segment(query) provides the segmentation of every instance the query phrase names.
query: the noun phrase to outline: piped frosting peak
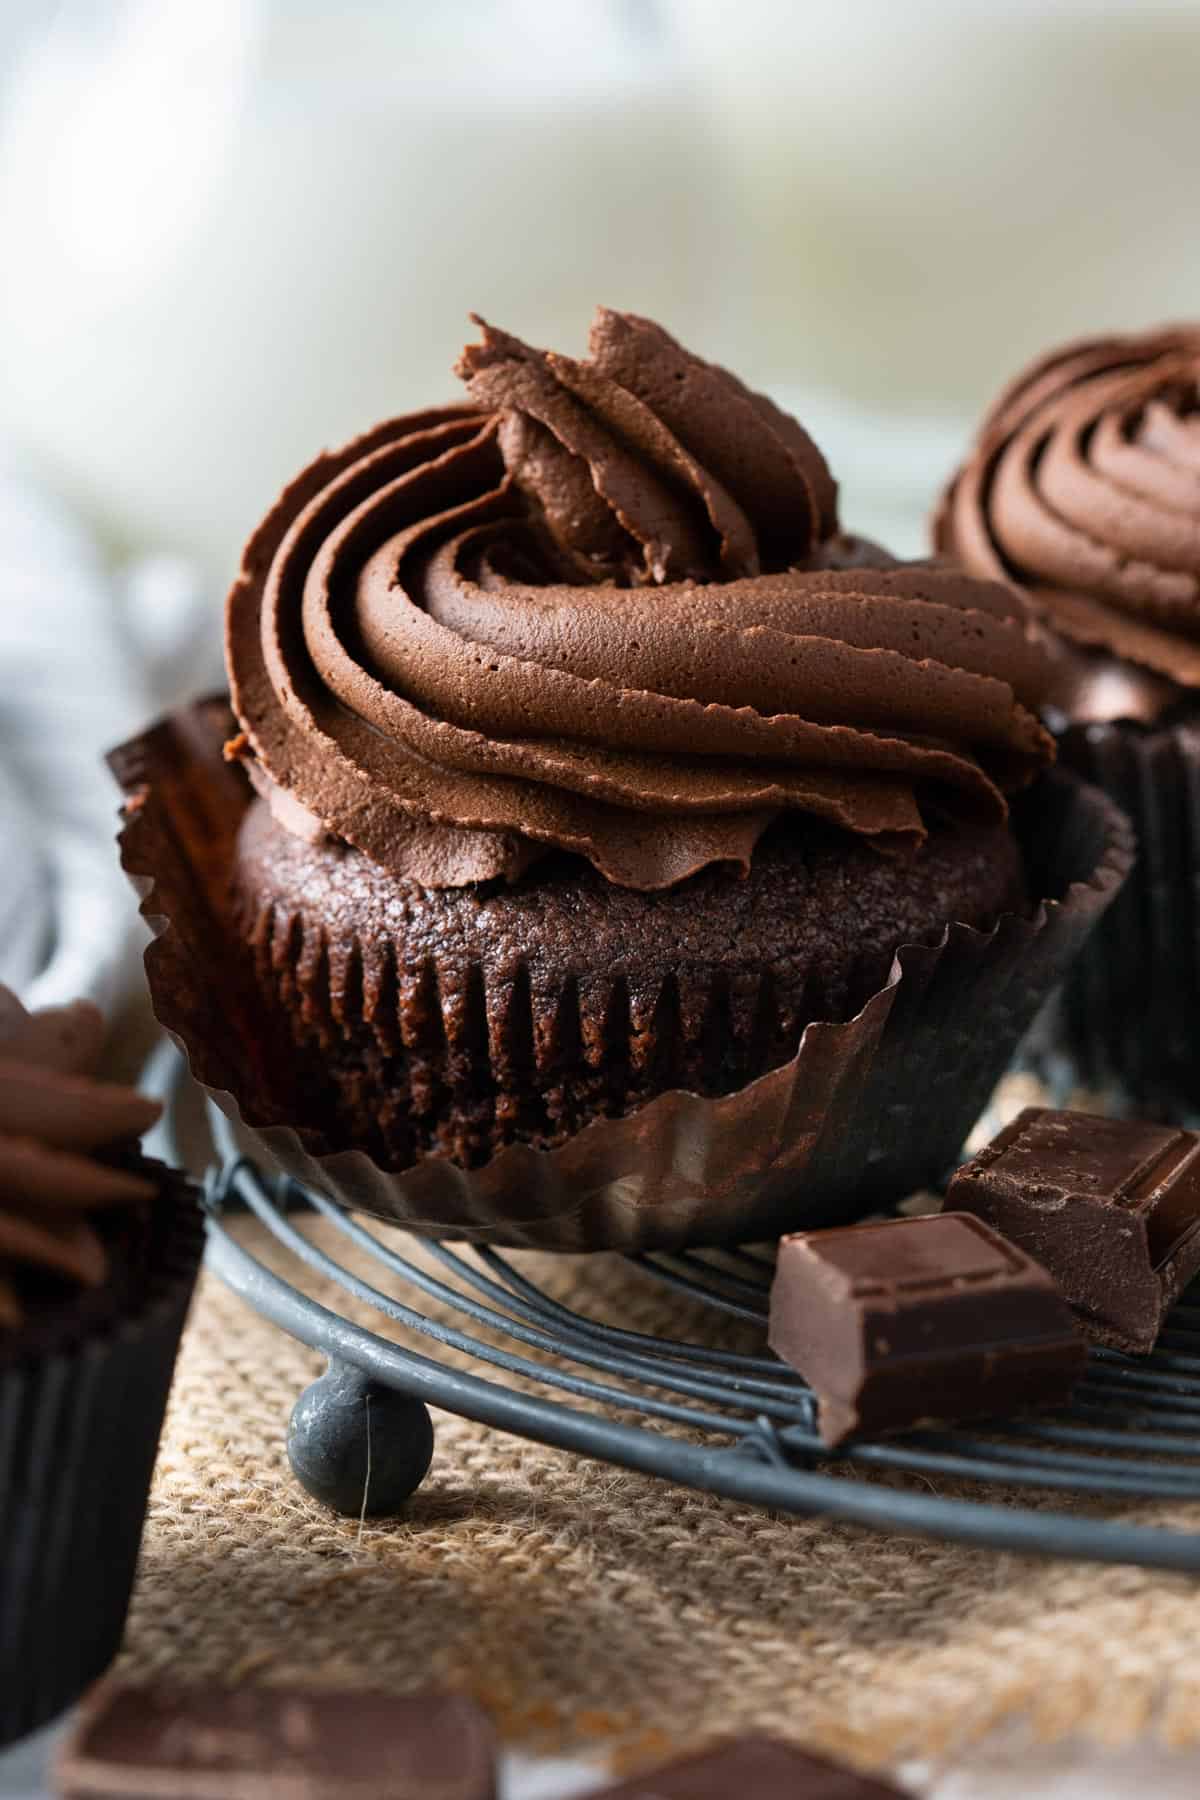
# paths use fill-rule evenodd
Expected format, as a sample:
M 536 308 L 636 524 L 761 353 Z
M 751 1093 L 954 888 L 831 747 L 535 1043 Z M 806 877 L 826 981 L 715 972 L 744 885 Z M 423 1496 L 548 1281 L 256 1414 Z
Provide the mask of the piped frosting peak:
M 1035 714 L 1047 668 L 1014 590 L 931 565 L 904 565 L 838 531 L 836 488 L 822 455 L 797 422 L 646 320 L 601 309 L 582 362 L 534 349 L 487 325 L 457 364 L 472 404 L 398 418 L 308 466 L 251 539 L 228 605 L 227 648 L 234 702 L 257 783 L 396 874 L 436 888 L 516 875 L 552 847 L 581 854 L 614 884 L 649 890 L 672 885 L 712 862 L 746 867 L 762 829 L 783 809 L 816 815 L 893 852 L 918 846 L 931 810 L 1002 820 L 1006 793 L 1031 778 L 1053 753 Z
M 943 496 L 934 523 L 934 544 L 976 575 L 1017 581 L 1060 634 L 1076 645 L 1122 658 L 1184 687 L 1200 687 L 1200 325 L 1082 341 L 1042 357 L 1005 390 L 985 417 L 966 460 Z

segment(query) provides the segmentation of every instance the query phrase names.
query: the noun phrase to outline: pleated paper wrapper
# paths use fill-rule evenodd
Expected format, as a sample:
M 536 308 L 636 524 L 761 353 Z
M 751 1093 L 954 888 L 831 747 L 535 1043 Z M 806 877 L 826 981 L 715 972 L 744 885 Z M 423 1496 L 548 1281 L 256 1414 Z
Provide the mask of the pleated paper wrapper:
M 290 1084 L 286 1055 L 271 1051 L 246 949 L 229 914 L 234 837 L 252 792 L 241 770 L 222 761 L 221 744 L 235 727 L 225 702 L 213 700 L 182 710 L 116 751 L 109 760 L 126 796 L 120 855 L 157 937 L 146 953 L 147 972 L 157 1017 L 187 1055 L 193 1074 L 225 1112 L 248 1127 L 268 1161 L 346 1205 L 433 1236 L 566 1251 L 664 1248 L 761 1239 L 786 1230 L 850 1220 L 936 1179 L 949 1167 L 1040 1006 L 1060 981 L 1119 889 L 1133 856 L 1129 824 L 1110 800 L 1066 774 L 1047 775 L 1013 812 L 1031 889 L 1040 898 L 1028 917 L 1006 915 L 988 932 L 951 923 L 935 944 L 900 948 L 885 986 L 851 1020 L 809 1024 L 794 1057 L 735 1092 L 715 1099 L 668 1091 L 621 1117 L 595 1119 L 553 1150 L 512 1143 L 472 1170 L 433 1154 L 400 1171 L 381 1168 L 365 1153 L 328 1142 L 308 1125 Z

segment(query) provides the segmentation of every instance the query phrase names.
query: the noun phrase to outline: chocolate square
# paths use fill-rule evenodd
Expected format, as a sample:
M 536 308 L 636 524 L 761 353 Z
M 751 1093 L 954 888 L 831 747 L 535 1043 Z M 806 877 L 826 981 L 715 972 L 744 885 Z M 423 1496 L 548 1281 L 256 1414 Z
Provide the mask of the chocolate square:
M 481 1711 L 467 1698 L 440 1692 L 403 1699 L 376 1693 L 257 1687 L 138 1688 L 107 1681 L 92 1693 L 65 1744 L 56 1771 L 63 1800 L 390 1800 L 495 1800 L 494 1749 L 490 1726 Z
M 985 1220 L 1031 1254 L 1050 1271 L 1091 1337 L 1115 1347 L 1143 1355 L 1153 1348 L 1166 1312 L 1200 1267 L 1200 1135 L 1177 1127 L 1030 1107 L 955 1175 L 946 1202 Z
M 1065 1401 L 1085 1362 L 1086 1348 L 1052 1279 L 1023 1251 L 968 1214 L 944 1213 L 786 1237 L 780 1244 L 770 1311 L 769 1340 L 773 1349 L 805 1377 L 819 1398 L 819 1434 L 831 1446 L 857 1430 L 872 1433 L 1009 1413 L 1025 1407 Z
M 770 1738 L 747 1736 L 649 1772 L 595 1796 L 593 1800 L 905 1800 L 902 1791 L 882 1779 L 870 1777 Z

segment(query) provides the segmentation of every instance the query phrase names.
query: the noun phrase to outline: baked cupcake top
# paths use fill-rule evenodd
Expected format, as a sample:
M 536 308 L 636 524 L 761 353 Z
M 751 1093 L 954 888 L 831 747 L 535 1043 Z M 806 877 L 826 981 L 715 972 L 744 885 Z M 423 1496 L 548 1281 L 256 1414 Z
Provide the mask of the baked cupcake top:
M 599 310 L 585 362 L 533 349 L 488 325 L 457 364 L 471 404 L 397 418 L 310 465 L 285 492 L 250 541 L 227 607 L 227 658 L 241 734 L 230 747 L 292 830 L 330 834 L 427 888 L 515 876 L 554 846 L 583 855 L 613 884 L 648 890 L 673 885 L 711 862 L 747 867 L 757 838 L 782 809 L 812 814 L 892 852 L 919 846 L 931 811 L 1002 821 L 1006 797 L 1049 761 L 1053 747 L 1036 717 L 1049 669 L 1012 587 L 924 564 L 904 565 L 839 532 L 836 487 L 820 452 L 797 422 L 643 318 Z
M 1061 636 L 1092 655 L 1069 662 L 1069 710 L 1084 716 L 1154 716 L 1168 699 L 1156 677 L 1185 688 L 1200 688 L 1200 325 L 1081 341 L 1040 359 L 1005 390 L 985 417 L 967 459 L 942 496 L 933 525 L 934 545 L 976 575 L 1018 582 Z M 1108 661 L 1118 658 L 1146 674 L 1121 680 Z
M 88 1217 L 106 1208 L 152 1200 L 158 1191 L 154 1182 L 135 1169 L 107 1159 L 115 1149 L 132 1144 L 158 1117 L 158 1104 L 131 1089 L 91 1079 L 105 1034 L 101 1014 L 87 1002 L 29 1013 L 11 991 L 0 986 L 0 1333 L 18 1328 L 25 1318 L 31 1285 L 46 1274 L 94 1288 L 106 1281 L 108 1262 L 104 1244 Z

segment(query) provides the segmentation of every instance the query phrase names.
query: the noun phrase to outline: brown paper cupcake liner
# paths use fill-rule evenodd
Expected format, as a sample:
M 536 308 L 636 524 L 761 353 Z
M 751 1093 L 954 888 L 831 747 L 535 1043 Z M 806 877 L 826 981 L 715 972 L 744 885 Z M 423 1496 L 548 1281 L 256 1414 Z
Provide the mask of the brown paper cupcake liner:
M 625 923 L 613 932 L 589 872 L 540 871 L 517 897 L 500 894 L 493 914 L 472 896 L 406 896 L 402 915 L 395 880 L 290 835 L 258 800 L 242 822 L 231 888 L 231 913 L 268 1015 L 285 1023 L 292 1074 L 309 1128 L 326 1152 L 351 1143 L 386 1169 L 403 1169 L 434 1152 L 475 1169 L 513 1141 L 553 1150 L 597 1117 L 626 1114 L 672 1088 L 707 1098 L 734 1092 L 790 1058 L 809 1019 L 849 1018 L 885 981 L 892 957 L 868 922 L 852 943 L 791 966 L 775 925 L 783 896 L 760 893 L 749 913 L 749 935 L 730 922 L 747 886 L 770 882 L 761 865 L 746 884 L 714 871 L 648 907 L 645 896 L 621 896 Z M 956 878 L 973 841 L 942 834 L 917 870 L 887 864 L 870 850 L 847 846 L 836 885 L 818 861 L 814 876 L 830 900 L 845 885 L 855 891 L 865 920 L 874 916 L 869 882 L 889 875 L 920 900 L 906 914 L 911 920 L 956 916 L 952 903 L 939 913 L 944 883 Z M 1002 910 L 995 873 L 988 871 L 995 899 L 986 913 L 965 883 L 963 916 L 978 924 Z M 987 852 L 1009 870 L 1003 902 L 1017 905 L 1016 845 L 999 857 L 989 832 Z M 729 939 L 741 939 L 742 965 L 730 967 L 722 953 Z M 794 926 L 798 941 L 811 930 L 811 911 Z M 761 914 L 773 915 L 763 944 Z
M 140 1297 L 100 1324 L 66 1305 L 26 1352 L 0 1345 L 0 1577 L 0 1746 L 25 1736 L 66 1708 L 112 1661 L 121 1643 L 168 1390 L 203 1244 L 202 1217 L 192 1189 L 157 1163 L 146 1161 L 146 1171 L 169 1185 L 150 1214 Z
M 246 948 L 231 916 L 230 881 L 234 839 L 251 793 L 243 775 L 220 758 L 232 721 L 224 702 L 211 701 L 178 713 L 113 754 L 112 767 L 128 797 L 121 840 L 122 865 L 144 892 L 143 911 L 160 933 L 147 952 L 147 971 L 158 1018 L 188 1055 L 194 1076 L 232 1118 L 241 1118 L 282 1169 L 346 1204 L 432 1235 L 559 1250 L 640 1249 L 752 1239 L 807 1225 L 848 1220 L 937 1177 L 950 1165 L 1023 1034 L 1118 889 L 1133 856 L 1129 826 L 1111 802 L 1069 776 L 1049 775 L 1014 815 L 1032 891 L 1044 896 L 1030 917 L 1004 916 L 990 932 L 950 924 L 936 945 L 901 948 L 886 985 L 850 1021 L 810 1024 L 794 1057 L 733 1093 L 712 1100 L 674 1089 L 620 1117 L 595 1119 L 551 1151 L 513 1142 L 473 1170 L 432 1153 L 399 1174 L 386 1171 L 359 1150 L 338 1150 L 322 1139 L 295 1090 L 291 1048 L 271 1036 Z
M 1200 1111 L 1200 723 L 1155 730 L 1124 722 L 1071 728 L 1059 742 L 1063 762 L 1116 801 L 1132 821 L 1140 849 L 1131 874 L 1071 970 L 1060 996 L 1040 1023 L 1030 1048 L 1033 1061 L 1045 1068 L 1065 1054 L 1068 1075 L 1090 1087 L 1117 1089 L 1124 1102 L 1142 1112 L 1176 1118 Z

